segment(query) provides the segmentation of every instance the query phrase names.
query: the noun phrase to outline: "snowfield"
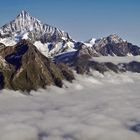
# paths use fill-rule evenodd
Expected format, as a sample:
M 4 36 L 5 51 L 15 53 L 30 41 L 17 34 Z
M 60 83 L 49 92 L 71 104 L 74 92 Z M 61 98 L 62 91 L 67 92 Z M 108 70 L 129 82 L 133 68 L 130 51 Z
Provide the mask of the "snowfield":
M 0 98 L 0 140 L 113 140 L 140 140 L 140 131 L 139 127 L 134 127 L 140 123 L 140 74 L 134 73 L 116 74 L 109 72 L 104 75 L 97 72 L 93 72 L 93 76 L 77 76 L 77 80 L 72 84 L 65 82 L 65 88 L 62 89 L 54 87 L 51 87 L 45 90 L 40 89 L 36 92 L 33 90 L 29 96 L 21 94 L 21 93 L 8 90 L 1 91 Z

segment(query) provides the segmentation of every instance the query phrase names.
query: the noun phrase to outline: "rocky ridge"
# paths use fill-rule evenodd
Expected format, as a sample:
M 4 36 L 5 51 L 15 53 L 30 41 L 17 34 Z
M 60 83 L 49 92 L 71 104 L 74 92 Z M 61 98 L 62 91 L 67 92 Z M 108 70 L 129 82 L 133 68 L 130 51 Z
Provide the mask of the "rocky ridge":
M 71 82 L 74 78 L 73 72 L 65 65 L 63 63 L 63 69 L 61 68 L 60 70 L 60 63 L 59 65 L 54 63 L 48 58 L 42 55 L 34 45 L 28 41 L 24 40 L 20 41 L 17 45 L 9 47 L 7 47 L 3 45 L 0 47 L 0 53 L 1 57 L 0 64 L 0 77 L 1 81 L 0 86 L 2 88 L 6 88 L 25 91 L 36 90 L 39 88 L 46 88 L 47 85 L 55 85 L 59 87 L 63 87 L 63 81 L 61 80 L 65 79 Z

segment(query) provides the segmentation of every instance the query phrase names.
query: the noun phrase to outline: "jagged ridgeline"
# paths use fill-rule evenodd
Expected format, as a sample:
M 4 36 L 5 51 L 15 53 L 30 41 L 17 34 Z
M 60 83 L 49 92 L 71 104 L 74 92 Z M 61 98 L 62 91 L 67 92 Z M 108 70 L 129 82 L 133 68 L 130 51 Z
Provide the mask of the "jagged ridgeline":
M 6 45 L 15 45 L 15 44 L 23 39 L 30 40 L 38 49 L 42 54 L 48 57 L 52 57 L 60 55 L 61 55 L 62 58 L 62 52 L 64 55 L 71 56 L 75 52 L 82 48 L 83 53 L 87 53 L 91 56 L 109 56 L 107 55 L 116 56 L 139 55 L 140 55 L 140 49 L 139 47 L 128 42 L 124 40 L 117 35 L 116 34 L 105 37 L 98 39 L 96 39 L 92 38 L 91 40 L 84 42 L 78 42 L 73 40 L 68 33 L 55 27 L 43 23 L 39 20 L 31 16 L 28 12 L 24 11 L 22 11 L 14 20 L 9 23 L 6 24 L 0 28 L 0 42 L 5 44 Z
M 14 20 L 7 24 L 6 24 L 0 28 L 0 33 L 2 38 L 9 37 L 15 37 L 16 40 L 20 40 L 24 35 L 24 38 L 28 38 L 33 41 L 36 40 L 40 40 L 44 43 L 47 42 L 51 42 L 61 40 L 63 38 L 65 38 L 70 39 L 69 34 L 57 28 L 51 26 L 47 24 L 42 23 L 41 21 L 31 16 L 30 15 L 29 13 L 25 11 L 21 11 L 21 12 Z

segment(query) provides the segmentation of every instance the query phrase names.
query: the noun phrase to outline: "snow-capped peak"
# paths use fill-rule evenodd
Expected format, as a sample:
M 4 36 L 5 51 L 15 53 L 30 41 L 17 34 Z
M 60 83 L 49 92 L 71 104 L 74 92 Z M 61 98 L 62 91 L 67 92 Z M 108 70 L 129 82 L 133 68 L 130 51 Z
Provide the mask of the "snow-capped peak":
M 23 10 L 16 18 L 16 19 L 9 23 L 12 23 L 13 27 L 12 25 L 12 31 L 17 32 L 34 31 L 32 30 L 41 31 L 43 30 L 43 23 L 37 19 L 31 16 L 30 15 L 29 13 Z
M 22 10 L 20 14 L 12 21 L 8 24 L 6 24 L 0 28 L 0 34 L 3 38 L 6 37 L 13 37 L 13 35 L 16 39 L 14 40 L 18 40 L 17 39 L 18 36 L 18 39 L 22 39 L 22 36 L 25 34 L 29 33 L 30 35 L 30 39 L 34 41 L 36 40 L 40 40 L 45 43 L 46 42 L 53 41 L 59 39 L 65 38 L 69 39 L 69 34 L 55 27 L 53 27 L 47 24 L 42 23 L 41 21 L 31 16 L 30 15 L 29 13 L 23 10 Z
M 37 31 L 43 30 L 42 28 L 43 24 L 38 20 L 32 17 L 32 15 L 31 17 L 29 13 L 23 10 L 15 19 L 16 20 L 11 21 L 9 24 L 6 24 L 0 28 L 0 32 L 2 35 L 6 35 L 9 34 L 7 35 L 12 36 L 16 34 L 20 35 L 22 32 L 22 34 L 26 32 L 32 31 L 33 29 Z

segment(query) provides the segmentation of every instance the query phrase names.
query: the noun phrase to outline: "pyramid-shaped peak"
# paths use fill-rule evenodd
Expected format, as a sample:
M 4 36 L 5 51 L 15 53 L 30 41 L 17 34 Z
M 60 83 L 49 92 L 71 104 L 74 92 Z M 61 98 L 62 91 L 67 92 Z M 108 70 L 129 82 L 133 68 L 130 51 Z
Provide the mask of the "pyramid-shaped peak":
M 43 42 L 53 41 L 57 39 L 57 40 L 62 38 L 69 38 L 69 34 L 55 27 L 51 26 L 47 24 L 45 24 L 36 18 L 30 15 L 27 11 L 23 10 L 20 13 L 14 20 L 10 21 L 10 23 L 3 25 L 0 29 L 0 35 L 4 35 L 3 36 L 7 35 L 15 38 L 16 42 L 22 39 L 27 39 L 29 38 L 34 41 L 39 39 Z

